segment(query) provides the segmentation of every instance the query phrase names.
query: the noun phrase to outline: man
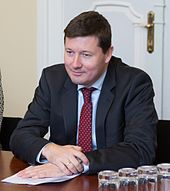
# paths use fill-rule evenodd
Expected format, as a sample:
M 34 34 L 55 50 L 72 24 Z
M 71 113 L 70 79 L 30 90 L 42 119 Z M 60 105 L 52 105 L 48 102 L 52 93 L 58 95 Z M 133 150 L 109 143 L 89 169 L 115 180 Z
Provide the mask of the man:
M 111 44 L 111 29 L 107 20 L 97 12 L 89 11 L 79 15 L 72 20 L 64 30 L 65 34 L 64 41 L 65 46 L 64 59 L 64 64 L 56 65 L 47 68 L 43 70 L 39 85 L 35 92 L 34 98 L 23 120 L 19 123 L 18 127 L 14 132 L 11 138 L 10 145 L 14 154 L 21 159 L 33 164 L 41 163 L 41 165 L 30 167 L 18 174 L 23 177 L 29 177 L 38 178 L 67 175 L 85 172 L 83 173 L 93 174 L 105 169 L 110 169 L 117 170 L 122 167 L 135 167 L 145 164 L 151 164 L 155 158 L 156 138 L 156 131 L 157 115 L 154 107 L 153 100 L 154 94 L 151 79 L 145 72 L 122 63 L 121 59 L 112 56 L 113 48 Z M 91 94 L 92 104 L 92 119 L 89 120 L 89 114 L 86 109 L 86 118 L 83 123 L 84 127 L 82 129 L 81 108 L 83 111 L 84 94 L 82 88 L 88 90 L 93 87 Z M 91 135 L 84 135 L 85 148 L 88 145 L 87 141 L 92 134 L 92 150 L 84 151 L 83 143 L 80 144 L 81 130 L 91 126 L 92 130 Z M 47 131 L 50 126 L 50 137 L 49 141 L 43 138 Z M 89 133 L 89 129 L 84 132 Z

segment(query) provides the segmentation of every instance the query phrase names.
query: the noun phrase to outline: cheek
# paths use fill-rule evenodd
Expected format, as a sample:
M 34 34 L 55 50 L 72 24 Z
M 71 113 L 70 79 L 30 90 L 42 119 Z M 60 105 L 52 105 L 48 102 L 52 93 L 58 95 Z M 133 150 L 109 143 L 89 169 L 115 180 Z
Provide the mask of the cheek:
M 64 64 L 65 62 L 68 66 L 72 61 L 72 58 L 67 56 L 68 55 L 64 54 Z
M 96 68 L 87 68 L 89 69 L 86 68 L 87 73 L 87 77 L 90 79 L 92 79 L 96 77 L 97 75 L 98 77 L 99 69 L 95 67 Z
M 69 61 L 68 57 L 65 56 L 64 58 L 64 62 L 67 66 L 68 65 Z
M 99 76 L 105 71 L 106 65 L 107 64 L 101 63 L 99 64 L 94 67 L 90 69 L 89 70 L 89 76 L 90 78 L 94 78 L 98 79 Z

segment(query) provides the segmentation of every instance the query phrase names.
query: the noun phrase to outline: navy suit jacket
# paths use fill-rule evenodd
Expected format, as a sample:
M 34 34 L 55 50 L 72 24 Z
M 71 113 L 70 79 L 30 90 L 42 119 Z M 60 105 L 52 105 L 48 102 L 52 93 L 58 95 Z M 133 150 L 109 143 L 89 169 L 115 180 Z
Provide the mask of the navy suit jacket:
M 104 169 L 110 169 L 117 170 L 122 167 L 136 167 L 145 164 L 151 164 L 155 158 L 156 140 L 156 132 L 157 116 L 153 102 L 154 93 L 152 83 L 150 78 L 146 73 L 139 69 L 126 65 L 118 58 L 112 57 L 110 61 L 99 99 L 96 114 L 96 128 L 97 150 L 85 153 L 90 162 L 89 173 L 92 174 Z M 77 89 L 77 85 L 73 84 L 66 72 L 64 64 L 49 66 L 43 70 L 41 78 L 32 102 L 29 106 L 24 118 L 18 125 L 17 129 L 12 134 L 10 143 L 11 149 L 17 157 L 30 163 L 36 163 L 36 159 L 37 155 L 44 145 L 50 141 L 56 143 L 61 145 L 76 144 L 77 124 L 78 94 Z M 42 139 L 47 132 L 50 125 L 50 140 Z

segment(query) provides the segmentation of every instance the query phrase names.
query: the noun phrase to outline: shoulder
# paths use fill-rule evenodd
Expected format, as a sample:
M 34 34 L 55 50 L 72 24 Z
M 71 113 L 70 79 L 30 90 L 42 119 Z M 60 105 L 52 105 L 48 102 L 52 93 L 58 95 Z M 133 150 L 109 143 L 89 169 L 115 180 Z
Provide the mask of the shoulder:
M 54 80 L 54 79 L 56 80 L 63 79 L 67 76 L 67 72 L 66 72 L 64 64 L 56 64 L 51 66 L 50 66 L 43 69 L 42 73 L 42 77 L 44 77 L 49 80 Z
M 47 67 L 43 69 L 41 77 L 39 83 L 44 86 L 45 85 L 46 85 L 51 88 L 61 88 L 65 83 L 65 81 L 69 79 L 66 71 L 65 68 L 64 64 L 57 64 L 55 65 L 54 65 Z
M 151 79 L 149 75 L 143 70 L 139 68 L 125 64 L 121 59 L 116 57 L 112 57 L 112 58 L 109 65 L 109 69 L 115 72 L 116 79 L 119 81 L 120 80 L 126 80 L 130 82 L 131 81 L 139 79 L 144 80 L 144 79 L 151 82 Z
M 52 65 L 45 68 L 43 70 L 44 73 L 49 74 L 62 73 L 60 72 L 65 73 L 66 71 L 64 65 L 65 64 L 54 64 L 56 65 Z

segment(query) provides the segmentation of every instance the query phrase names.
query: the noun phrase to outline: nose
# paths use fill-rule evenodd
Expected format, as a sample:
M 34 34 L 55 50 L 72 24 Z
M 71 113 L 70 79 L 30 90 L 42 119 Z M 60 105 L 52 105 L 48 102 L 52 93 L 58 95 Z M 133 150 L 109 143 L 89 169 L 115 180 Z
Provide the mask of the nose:
M 80 68 L 82 66 L 80 58 L 81 57 L 77 54 L 76 54 L 73 59 L 72 62 L 72 66 L 75 68 Z

